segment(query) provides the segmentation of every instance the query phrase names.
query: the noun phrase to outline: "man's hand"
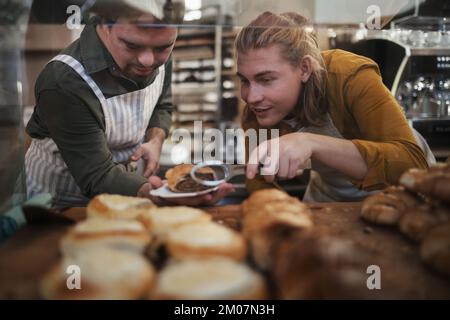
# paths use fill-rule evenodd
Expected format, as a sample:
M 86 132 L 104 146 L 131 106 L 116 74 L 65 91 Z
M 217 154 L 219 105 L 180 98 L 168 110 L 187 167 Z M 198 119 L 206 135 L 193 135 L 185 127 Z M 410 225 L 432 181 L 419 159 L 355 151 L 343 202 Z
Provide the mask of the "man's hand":
M 159 128 L 151 128 L 147 134 L 148 138 L 148 142 L 142 144 L 131 157 L 131 161 L 137 161 L 142 158 L 145 160 L 144 177 L 148 178 L 151 176 L 156 174 L 159 170 L 159 164 L 162 147 L 164 141 L 165 135 L 164 131 Z
M 156 189 L 162 186 L 163 184 L 162 180 L 159 177 L 155 176 L 150 176 L 152 177 L 148 178 L 148 182 L 142 185 L 137 194 L 138 197 L 147 198 L 153 200 L 151 194 L 150 196 L 150 191 L 154 189 Z

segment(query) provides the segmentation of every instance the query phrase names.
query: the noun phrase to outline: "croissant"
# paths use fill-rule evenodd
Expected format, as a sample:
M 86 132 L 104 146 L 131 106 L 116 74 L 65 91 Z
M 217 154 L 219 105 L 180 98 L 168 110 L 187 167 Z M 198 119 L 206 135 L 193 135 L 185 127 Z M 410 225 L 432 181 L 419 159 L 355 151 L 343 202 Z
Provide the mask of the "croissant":
M 366 198 L 362 204 L 361 213 L 362 218 L 370 222 L 387 225 L 396 225 L 406 209 L 415 207 L 420 203 L 418 198 L 412 194 L 406 191 L 403 187 L 391 186 L 381 192 L 367 198 Z
M 441 163 L 432 167 L 428 170 L 418 169 L 411 169 L 405 172 L 400 178 L 399 182 L 409 190 L 428 196 L 434 199 L 450 203 L 450 164 L 446 163 Z

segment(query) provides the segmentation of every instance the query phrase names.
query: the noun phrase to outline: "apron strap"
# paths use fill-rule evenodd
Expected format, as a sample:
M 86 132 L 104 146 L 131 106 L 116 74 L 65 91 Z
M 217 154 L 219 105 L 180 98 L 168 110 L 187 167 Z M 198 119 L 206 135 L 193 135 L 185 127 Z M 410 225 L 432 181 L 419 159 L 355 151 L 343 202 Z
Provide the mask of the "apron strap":
M 87 83 L 101 103 L 102 103 L 106 100 L 103 94 L 98 86 L 95 82 L 87 73 L 81 63 L 71 56 L 63 54 L 62 55 L 58 55 L 48 62 L 58 61 L 66 64 L 71 67 L 74 71 L 78 73 L 83 80 Z
M 71 56 L 63 54 L 58 55 L 48 62 L 50 63 L 54 61 L 58 61 L 66 64 L 72 68 L 88 85 L 92 90 L 100 102 L 103 109 L 106 102 L 106 98 L 104 96 L 102 92 L 96 83 L 87 73 L 85 69 L 80 62 Z M 105 130 L 108 136 L 111 130 L 110 125 L 111 121 L 110 116 L 108 112 L 104 112 L 105 122 Z

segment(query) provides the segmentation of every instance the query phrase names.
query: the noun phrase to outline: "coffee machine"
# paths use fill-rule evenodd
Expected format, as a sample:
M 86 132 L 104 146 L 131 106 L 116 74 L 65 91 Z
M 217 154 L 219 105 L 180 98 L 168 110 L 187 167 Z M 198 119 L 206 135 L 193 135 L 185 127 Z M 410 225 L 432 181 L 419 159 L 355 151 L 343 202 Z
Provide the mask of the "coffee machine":
M 368 32 L 367 37 L 353 45 L 352 51 L 371 58 L 378 63 L 385 84 L 403 107 L 410 125 L 423 135 L 438 160 L 444 160 L 450 156 L 450 19 L 437 17 L 429 17 L 411 16 L 392 22 L 390 30 L 377 30 Z

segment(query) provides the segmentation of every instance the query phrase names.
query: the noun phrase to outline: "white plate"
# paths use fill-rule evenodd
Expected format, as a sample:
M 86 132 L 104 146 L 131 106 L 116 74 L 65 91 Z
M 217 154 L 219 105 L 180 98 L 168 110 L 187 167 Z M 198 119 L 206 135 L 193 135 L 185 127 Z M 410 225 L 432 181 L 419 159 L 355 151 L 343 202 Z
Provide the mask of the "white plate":
M 218 190 L 218 186 L 216 187 L 197 192 L 183 193 L 172 192 L 168 187 L 167 183 L 163 183 L 165 184 L 161 187 L 150 191 L 150 195 L 168 199 L 173 198 L 178 198 L 193 197 L 202 195 Z

